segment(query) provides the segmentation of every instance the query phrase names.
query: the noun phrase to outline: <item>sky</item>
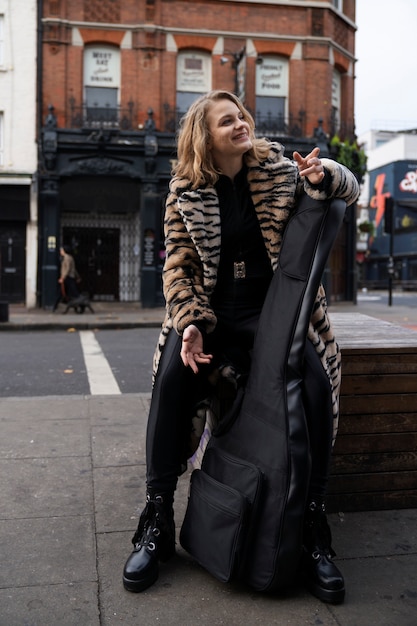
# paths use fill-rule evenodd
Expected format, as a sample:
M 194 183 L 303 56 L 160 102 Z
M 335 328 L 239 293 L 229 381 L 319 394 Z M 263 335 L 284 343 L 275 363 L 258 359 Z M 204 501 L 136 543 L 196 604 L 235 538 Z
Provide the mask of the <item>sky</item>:
M 356 132 L 358 136 L 371 129 L 397 130 L 407 128 L 417 128 L 417 0 L 356 0 L 356 47 L 355 116 Z

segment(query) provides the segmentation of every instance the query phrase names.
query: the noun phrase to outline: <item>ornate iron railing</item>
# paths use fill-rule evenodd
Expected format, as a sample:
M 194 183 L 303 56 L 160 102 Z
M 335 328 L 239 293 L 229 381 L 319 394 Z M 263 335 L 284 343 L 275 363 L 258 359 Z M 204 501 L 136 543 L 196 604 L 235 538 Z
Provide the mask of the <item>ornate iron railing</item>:
M 299 115 L 286 117 L 270 113 L 263 115 L 257 114 L 253 115 L 256 126 L 256 134 L 259 136 L 265 135 L 278 136 L 287 136 L 300 137 L 305 135 L 305 113 L 301 110 Z M 178 129 L 181 119 L 186 112 L 179 109 L 170 107 L 167 103 L 163 105 L 162 130 L 168 132 L 174 132 Z
M 270 112 L 263 114 L 254 114 L 256 135 L 276 136 L 283 136 L 300 137 L 305 136 L 305 113 L 302 111 L 296 116 L 291 115 L 288 117 Z
M 121 106 L 113 107 L 109 105 L 101 106 L 95 104 L 91 105 L 86 103 L 79 105 L 76 104 L 75 99 L 70 98 L 70 128 L 80 128 L 95 129 L 100 128 L 109 129 L 130 130 L 134 129 L 133 116 L 134 103 L 129 101 L 126 108 Z

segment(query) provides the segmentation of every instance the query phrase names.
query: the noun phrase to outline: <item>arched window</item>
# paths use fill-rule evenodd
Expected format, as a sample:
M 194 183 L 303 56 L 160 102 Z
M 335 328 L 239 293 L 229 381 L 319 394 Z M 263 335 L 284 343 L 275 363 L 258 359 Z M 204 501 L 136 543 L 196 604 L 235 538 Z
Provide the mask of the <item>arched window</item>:
M 274 133 L 281 132 L 285 130 L 288 103 L 288 92 L 289 88 L 288 73 L 288 60 L 280 57 L 272 56 L 262 56 L 257 59 L 256 70 L 256 126 L 258 131 L 266 133 Z
M 201 95 L 211 90 L 211 55 L 203 52 L 190 50 L 179 53 L 177 59 L 177 80 L 176 103 L 178 113 L 180 116 L 186 112 L 192 103 Z
M 120 50 L 114 46 L 98 45 L 92 45 L 85 48 L 84 55 L 84 94 L 86 121 L 90 126 L 113 125 L 117 120 L 117 114 L 119 102 L 120 84 Z

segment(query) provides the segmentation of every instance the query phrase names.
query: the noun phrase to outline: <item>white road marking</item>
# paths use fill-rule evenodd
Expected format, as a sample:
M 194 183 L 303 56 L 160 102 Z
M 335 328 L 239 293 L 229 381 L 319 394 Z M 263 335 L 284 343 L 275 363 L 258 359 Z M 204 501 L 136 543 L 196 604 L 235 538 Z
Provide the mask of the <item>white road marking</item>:
M 111 395 L 122 394 L 114 376 L 109 364 L 102 351 L 93 331 L 80 331 L 80 339 L 89 382 L 91 395 Z

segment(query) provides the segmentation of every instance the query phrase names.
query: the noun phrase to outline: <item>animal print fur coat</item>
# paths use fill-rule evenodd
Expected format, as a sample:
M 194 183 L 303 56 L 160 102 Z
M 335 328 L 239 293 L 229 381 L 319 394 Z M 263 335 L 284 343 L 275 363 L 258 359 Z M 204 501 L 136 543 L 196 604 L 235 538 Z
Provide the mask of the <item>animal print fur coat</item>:
M 154 358 L 154 376 L 168 334 L 172 329 L 181 335 L 187 326 L 195 322 L 203 324 L 209 333 L 216 327 L 216 317 L 210 305 L 210 298 L 215 286 L 220 256 L 221 230 L 219 202 L 216 190 L 212 185 L 192 190 L 188 180 L 173 177 L 167 198 L 164 224 L 165 232 L 166 258 L 163 273 L 163 288 L 166 301 L 166 314 Z M 303 190 L 311 197 L 318 200 L 330 197 L 341 197 L 350 206 L 359 196 L 359 186 L 353 174 L 345 167 L 330 159 L 321 159 L 325 170 L 325 179 L 321 185 L 311 185 L 308 180 L 300 177 L 296 163 L 283 156 L 283 147 L 277 143 L 271 143 L 270 153 L 267 159 L 260 163 L 246 156 L 249 186 L 266 248 L 273 271 L 277 266 L 283 233 L 291 212 Z M 333 410 L 335 421 L 335 433 L 337 428 L 341 357 L 327 313 L 327 304 L 324 289 L 321 285 L 318 291 L 309 326 L 308 337 L 315 347 L 331 383 L 333 394 Z

